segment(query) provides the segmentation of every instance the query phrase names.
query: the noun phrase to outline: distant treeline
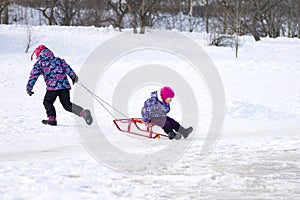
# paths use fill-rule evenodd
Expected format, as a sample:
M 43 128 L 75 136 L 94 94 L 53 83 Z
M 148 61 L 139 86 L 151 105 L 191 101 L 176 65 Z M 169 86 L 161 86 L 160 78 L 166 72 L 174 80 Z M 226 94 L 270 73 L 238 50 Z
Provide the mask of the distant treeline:
M 31 25 L 32 18 L 36 19 L 37 23 L 43 25 L 84 26 L 90 26 L 105 27 L 111 25 L 120 29 L 127 28 L 133 28 L 135 33 L 145 33 L 145 27 L 153 27 L 163 29 L 176 29 L 184 31 L 204 31 L 208 33 L 215 33 L 219 34 L 230 35 L 238 33 L 239 35 L 252 34 L 256 40 L 268 36 L 274 38 L 281 36 L 300 38 L 300 0 L 0 0 L 0 24 L 17 24 L 22 22 Z M 38 13 L 39 17 L 34 14 Z

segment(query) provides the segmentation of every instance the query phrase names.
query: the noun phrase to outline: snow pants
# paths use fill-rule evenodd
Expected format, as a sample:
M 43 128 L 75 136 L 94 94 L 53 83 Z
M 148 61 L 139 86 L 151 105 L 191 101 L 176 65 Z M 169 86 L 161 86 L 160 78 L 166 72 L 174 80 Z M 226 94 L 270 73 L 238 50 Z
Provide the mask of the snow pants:
M 178 132 L 180 125 L 177 121 L 172 118 L 171 118 L 167 116 L 168 117 L 152 117 L 151 119 L 151 123 L 155 124 L 159 126 L 167 133 L 168 133 L 172 130 L 176 130 L 174 131 Z
M 44 98 L 43 102 L 44 108 L 45 106 L 46 112 L 48 117 L 55 116 L 56 118 L 56 111 L 54 105 L 53 105 L 57 97 L 59 97 L 59 99 L 64 109 L 77 115 L 80 116 L 80 112 L 84 109 L 83 108 L 75 104 L 71 103 L 70 98 L 70 93 L 69 89 L 63 89 L 61 90 L 47 91 Z

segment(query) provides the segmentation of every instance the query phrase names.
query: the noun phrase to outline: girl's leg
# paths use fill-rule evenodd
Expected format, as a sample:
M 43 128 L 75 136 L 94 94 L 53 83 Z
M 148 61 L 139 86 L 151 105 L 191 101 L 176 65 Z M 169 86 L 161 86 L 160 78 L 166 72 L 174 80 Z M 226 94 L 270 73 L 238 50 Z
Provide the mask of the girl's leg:
M 180 139 L 181 135 L 174 132 L 173 130 L 175 130 L 177 132 L 180 126 L 180 125 L 177 121 L 172 118 L 168 117 L 158 117 L 154 118 L 151 118 L 151 123 L 153 123 L 159 126 L 169 135 L 169 139 L 174 139 L 172 138 Z
M 53 105 L 58 95 L 58 92 L 56 91 L 47 91 L 44 98 L 43 102 L 44 108 L 45 106 L 46 112 L 48 117 L 56 117 L 56 111 L 54 105 Z
M 73 103 L 71 103 L 70 98 L 70 93 L 68 89 L 64 90 L 60 90 L 59 96 L 61 104 L 63 105 L 64 109 L 75 114 L 80 117 L 83 117 L 88 125 L 91 125 L 93 121 L 93 119 L 89 110 L 85 110 L 81 107 Z
M 180 126 L 180 125 L 177 121 L 172 118 L 167 116 L 168 117 L 157 117 L 151 118 L 151 123 L 155 124 L 159 126 L 167 132 L 171 130 L 175 130 L 177 132 Z
M 162 128 L 165 130 L 175 130 L 177 132 L 180 126 L 180 125 L 177 121 L 172 118 L 167 116 L 164 126 Z
M 161 127 L 162 129 L 164 127 L 167 119 L 166 117 L 151 117 L 151 123 L 155 124 L 156 125 Z
M 44 98 L 43 103 L 46 110 L 47 115 L 48 119 L 49 120 L 42 120 L 42 123 L 46 125 L 50 125 L 55 126 L 57 125 L 56 117 L 56 113 L 55 108 L 53 105 L 55 101 L 57 96 L 58 96 L 58 92 L 56 91 L 47 91 Z
M 59 97 L 61 103 L 65 110 L 66 110 L 75 114 L 79 116 L 81 116 L 81 112 L 83 111 L 83 108 L 73 103 L 71 103 L 70 98 L 70 93 L 68 89 L 64 89 L 66 90 L 60 90 Z

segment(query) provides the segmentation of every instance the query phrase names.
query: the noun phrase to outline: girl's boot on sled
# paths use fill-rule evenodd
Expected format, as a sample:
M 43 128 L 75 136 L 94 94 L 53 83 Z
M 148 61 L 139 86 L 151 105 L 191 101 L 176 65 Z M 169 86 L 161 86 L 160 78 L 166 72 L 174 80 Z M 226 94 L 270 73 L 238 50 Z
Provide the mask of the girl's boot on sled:
M 169 130 L 165 132 L 167 133 L 170 140 L 174 139 L 174 137 L 177 141 L 178 140 L 181 138 L 181 134 L 179 133 L 174 132 L 172 129 Z
M 181 135 L 185 138 L 187 138 L 189 135 L 193 130 L 193 128 L 191 127 L 185 129 L 184 127 L 180 126 L 178 130 L 178 133 L 183 134 Z

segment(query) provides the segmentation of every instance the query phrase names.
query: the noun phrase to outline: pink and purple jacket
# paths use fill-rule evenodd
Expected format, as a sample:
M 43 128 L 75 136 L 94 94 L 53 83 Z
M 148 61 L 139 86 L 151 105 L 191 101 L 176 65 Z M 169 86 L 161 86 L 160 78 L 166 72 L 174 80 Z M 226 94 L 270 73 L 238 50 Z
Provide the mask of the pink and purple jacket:
M 75 79 L 76 75 L 75 73 L 71 68 L 65 61 L 66 60 L 54 56 L 53 52 L 46 48 L 39 54 L 38 59 L 34 65 L 33 69 L 31 70 L 29 79 L 26 88 L 28 90 L 32 90 L 37 80 L 40 75 L 43 75 L 47 88 L 48 91 L 67 89 L 71 89 L 71 87 L 67 77 L 67 74 L 72 80 Z
M 142 116 L 142 120 L 145 122 L 150 122 L 151 120 L 151 118 L 165 118 L 170 110 L 170 105 L 166 103 L 160 98 L 159 91 L 155 91 L 151 93 L 151 98 L 147 99 L 144 103 L 144 105 L 141 111 Z

